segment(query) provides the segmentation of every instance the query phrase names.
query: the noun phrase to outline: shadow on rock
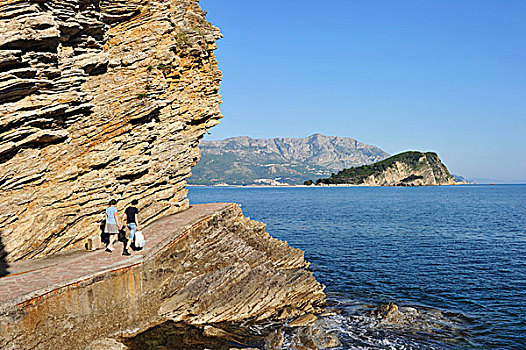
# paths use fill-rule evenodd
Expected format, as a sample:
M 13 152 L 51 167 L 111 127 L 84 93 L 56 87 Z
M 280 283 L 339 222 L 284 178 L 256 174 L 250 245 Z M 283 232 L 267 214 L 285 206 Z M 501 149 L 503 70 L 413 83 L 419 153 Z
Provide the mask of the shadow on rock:
M 105 221 L 102 221 L 99 228 L 100 228 L 101 240 L 102 243 L 107 244 L 109 243 L 109 234 L 108 234 L 104 232 L 105 226 Z
M 168 321 L 160 325 L 144 332 L 138 335 L 133 338 L 123 339 L 123 343 L 131 350 L 137 350 L 154 349 L 158 350 L 165 349 L 191 350 L 200 349 L 228 350 L 233 349 L 262 349 L 264 345 L 264 337 L 260 335 L 253 335 L 246 329 L 234 325 L 194 326 Z
M 7 263 L 6 259 L 7 257 L 7 253 L 3 244 L 2 241 L 1 232 L 0 234 L 0 277 L 4 276 L 9 274 L 8 270 L 7 270 L 9 266 Z

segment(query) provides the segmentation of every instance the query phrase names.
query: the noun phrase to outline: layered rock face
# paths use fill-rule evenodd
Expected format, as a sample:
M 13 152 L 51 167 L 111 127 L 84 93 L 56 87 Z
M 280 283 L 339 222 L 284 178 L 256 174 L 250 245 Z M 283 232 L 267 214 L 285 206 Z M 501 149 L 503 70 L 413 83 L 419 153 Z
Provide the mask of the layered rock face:
M 87 345 L 100 338 L 111 336 L 130 336 L 169 320 L 179 321 L 189 324 L 203 326 L 217 323 L 267 319 L 272 316 L 288 318 L 308 312 L 321 312 L 325 301 L 324 287 L 316 281 L 306 262 L 302 251 L 292 248 L 285 242 L 272 238 L 265 230 L 265 225 L 244 217 L 238 205 L 225 205 L 211 215 L 186 224 L 181 231 L 170 234 L 159 244 L 127 264 L 109 267 L 101 272 L 74 280 L 37 295 L 31 294 L 29 300 L 0 304 L 0 348 L 5 350 L 36 349 L 85 349 Z M 154 232 L 170 232 L 177 220 L 183 220 L 181 214 L 164 218 L 145 228 L 145 235 Z
M 275 315 L 280 315 L 287 318 L 309 312 L 320 312 L 325 300 L 324 287 L 316 280 L 311 272 L 306 270 L 309 265 L 304 258 L 304 254 L 301 250 L 290 247 L 286 242 L 275 239 L 266 232 L 264 224 L 244 217 L 241 210 L 237 205 L 216 216 L 203 227 L 191 231 L 188 237 L 161 255 L 157 260 L 163 263 L 157 267 L 159 273 L 167 274 L 165 279 L 151 291 L 153 297 L 161 294 L 162 302 L 158 312 L 164 319 L 191 324 L 202 324 L 248 320 L 263 320 Z M 174 266 L 174 260 L 184 264 Z
M 402 162 L 398 161 L 394 162 L 393 166 L 380 173 L 371 175 L 361 183 L 367 186 L 421 186 L 444 185 L 454 185 L 455 183 L 447 168 L 435 157 L 427 155 L 422 155 L 418 160 L 417 166 L 414 166 L 406 162 Z
M 321 179 L 316 182 L 319 184 L 346 184 L 370 186 L 419 186 L 442 185 L 454 185 L 455 181 L 447 168 L 441 161 L 436 153 L 430 152 L 425 153 L 410 151 L 402 153 L 396 155 L 377 163 L 356 168 L 346 169 L 326 179 Z
M 207 22 L 197 0 L 3 0 L 0 4 L 0 170 L 0 238 L 8 261 L 43 256 L 79 246 L 86 237 L 98 233 L 107 203 L 112 198 L 117 198 L 119 209 L 139 198 L 143 224 L 188 207 L 185 186 L 192 167 L 199 158 L 198 142 L 207 129 L 217 124 L 221 117 L 219 87 L 221 77 L 213 51 L 221 32 Z

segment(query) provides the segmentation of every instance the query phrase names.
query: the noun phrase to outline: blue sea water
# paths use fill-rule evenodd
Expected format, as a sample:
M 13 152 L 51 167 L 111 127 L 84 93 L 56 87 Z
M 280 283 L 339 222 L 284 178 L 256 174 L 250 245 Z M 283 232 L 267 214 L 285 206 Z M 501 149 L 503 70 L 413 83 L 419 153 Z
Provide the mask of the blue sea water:
M 392 187 L 235 188 L 229 187 L 189 187 L 190 204 L 210 202 L 235 202 L 241 204 L 245 215 L 266 223 L 270 234 L 304 251 L 317 279 L 325 285 L 329 304 L 339 312 L 322 320 L 328 329 L 337 332 L 344 349 L 526 349 L 526 185 L 498 185 L 494 186 L 457 186 L 402 188 Z M 394 302 L 408 318 L 399 325 L 382 324 L 368 316 L 371 308 L 387 302 Z

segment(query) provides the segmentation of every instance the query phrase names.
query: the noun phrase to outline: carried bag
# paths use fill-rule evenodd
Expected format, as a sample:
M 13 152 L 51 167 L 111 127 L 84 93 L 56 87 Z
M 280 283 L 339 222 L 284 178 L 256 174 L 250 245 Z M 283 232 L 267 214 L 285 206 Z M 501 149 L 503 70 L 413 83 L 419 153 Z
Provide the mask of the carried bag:
M 123 227 L 123 229 L 120 229 L 118 235 L 118 241 L 126 243 L 127 239 L 126 232 Z
M 136 231 L 134 239 L 134 243 L 135 247 L 139 250 L 142 249 L 145 245 L 145 241 L 142 231 Z

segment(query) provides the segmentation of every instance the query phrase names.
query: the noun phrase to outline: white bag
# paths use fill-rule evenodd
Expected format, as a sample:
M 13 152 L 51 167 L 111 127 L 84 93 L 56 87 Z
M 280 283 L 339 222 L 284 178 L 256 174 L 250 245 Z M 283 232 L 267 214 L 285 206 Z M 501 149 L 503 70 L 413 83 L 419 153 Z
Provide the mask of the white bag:
M 135 244 L 134 244 L 136 248 L 142 249 L 145 245 L 145 241 L 144 237 L 142 233 L 142 231 L 136 231 L 135 236 Z

